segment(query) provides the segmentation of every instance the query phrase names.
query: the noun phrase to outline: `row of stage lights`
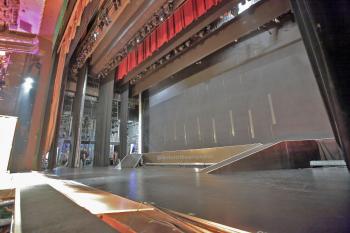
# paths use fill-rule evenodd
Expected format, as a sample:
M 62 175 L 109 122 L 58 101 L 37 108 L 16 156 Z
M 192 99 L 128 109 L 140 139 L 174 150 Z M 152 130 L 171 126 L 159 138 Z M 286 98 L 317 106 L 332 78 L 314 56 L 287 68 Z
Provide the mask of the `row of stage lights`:
M 133 39 L 128 42 L 124 47 L 107 65 L 104 69 L 97 77 L 100 78 L 106 76 L 113 69 L 118 66 L 122 59 L 138 44 L 143 41 L 145 37 L 151 33 L 153 29 L 157 27 L 161 23 L 175 10 L 174 7 L 175 3 L 174 0 L 170 0 L 156 13 L 148 23 L 144 25 L 142 29 L 135 35 Z M 184 43 L 160 59 L 140 73 L 130 82 L 133 83 L 140 79 L 150 70 L 154 70 L 158 65 L 162 65 L 176 55 L 183 51 L 187 48 L 191 46 L 192 42 L 196 40 L 196 37 L 203 38 L 205 35 L 216 27 L 216 28 L 222 26 L 216 23 L 209 25 L 199 32 L 192 38 L 188 40 Z M 220 23 L 223 24 L 231 20 L 250 7 L 261 0 L 244 0 L 239 2 L 237 6 L 226 14 L 231 17 L 220 17 Z
M 128 41 L 124 47 L 119 51 L 115 57 L 110 60 L 104 69 L 98 76 L 98 78 L 101 78 L 107 76 L 109 72 L 113 69 L 118 66 L 118 65 L 125 56 L 127 56 L 128 52 L 135 48 L 138 44 L 142 42 L 148 35 L 169 16 L 173 13 L 175 4 L 179 0 L 168 0 L 167 3 L 162 6 L 152 17 L 133 37 L 132 39 Z
M 248 9 L 252 6 L 261 0 L 247 0 L 241 2 L 235 7 L 223 15 L 217 20 L 208 25 L 201 30 L 184 43 L 174 49 L 166 55 L 158 60 L 143 71 L 138 74 L 135 78 L 131 79 L 130 83 L 135 84 L 139 80 L 152 71 L 156 70 L 159 66 L 163 65 L 177 56 L 181 54 L 205 37 L 217 30 L 227 23 L 231 21 L 239 15 Z M 235 42 L 236 43 L 238 42 L 238 38 Z

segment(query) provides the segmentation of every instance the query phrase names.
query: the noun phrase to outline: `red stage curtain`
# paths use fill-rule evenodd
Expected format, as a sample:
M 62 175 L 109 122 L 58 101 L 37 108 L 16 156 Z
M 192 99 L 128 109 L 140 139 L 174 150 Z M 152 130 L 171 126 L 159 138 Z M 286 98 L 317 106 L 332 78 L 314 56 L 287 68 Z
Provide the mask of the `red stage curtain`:
M 193 2 L 192 0 L 187 0 L 181 7 L 183 11 L 184 21 L 184 27 L 188 26 L 189 25 L 194 21 L 196 14 Z
M 183 12 L 182 7 L 181 7 L 175 11 L 174 14 L 175 33 L 176 34 L 178 33 L 183 29 L 184 25 Z
M 120 80 L 124 78 L 124 77 L 127 73 L 127 57 L 124 57 L 119 65 L 118 72 L 118 80 Z
M 175 36 L 174 18 L 173 14 L 172 16 L 170 16 L 166 22 L 167 22 L 168 36 L 169 41 L 171 39 Z
M 137 64 L 139 64 L 143 62 L 144 58 L 144 46 L 143 42 L 139 44 L 137 48 Z
M 208 10 L 215 5 L 216 5 L 216 0 L 205 0 L 206 8 Z
M 127 57 L 123 59 L 119 66 L 118 73 L 118 80 L 122 79 L 125 75 L 139 64 L 152 55 L 153 51 L 154 52 L 163 45 L 169 40 L 173 38 L 177 33 L 181 32 L 184 28 L 192 23 L 196 18 L 201 16 L 205 14 L 208 10 L 223 0 L 186 0 L 184 4 L 177 9 L 167 20 L 159 25 L 151 34 L 147 36 L 141 44 L 135 49 L 127 55 Z
M 136 60 L 137 58 L 136 53 L 136 49 L 133 50 L 129 53 L 127 57 L 128 57 L 128 67 L 127 72 L 128 72 L 135 68 L 137 64 L 137 60 Z
M 167 22 L 163 22 L 157 29 L 157 47 L 159 48 L 165 43 L 168 41 L 167 26 Z
M 150 36 L 147 36 L 144 41 L 145 54 L 144 59 L 149 58 L 147 57 L 151 56 L 152 52 L 151 51 L 151 40 Z
M 207 10 L 206 10 L 207 8 L 206 7 L 205 0 L 195 0 L 196 10 L 197 17 L 199 17 L 203 15 Z
M 155 29 L 151 34 L 150 37 L 150 50 L 151 54 L 155 51 L 156 51 L 158 47 L 157 46 L 157 34 Z

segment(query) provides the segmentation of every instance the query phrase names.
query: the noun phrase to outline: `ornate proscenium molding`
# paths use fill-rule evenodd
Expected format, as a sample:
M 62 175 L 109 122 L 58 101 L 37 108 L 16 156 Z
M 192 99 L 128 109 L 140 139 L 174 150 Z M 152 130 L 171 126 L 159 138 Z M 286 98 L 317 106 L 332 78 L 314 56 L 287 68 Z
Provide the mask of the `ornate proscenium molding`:
M 154 29 L 164 21 L 171 15 L 172 15 L 177 6 L 184 0 L 168 0 L 153 16 L 153 17 L 146 22 L 142 27 L 124 46 L 117 54 L 116 56 L 109 60 L 102 71 L 98 75 L 99 78 L 102 78 L 108 75 L 109 72 L 118 66 L 122 59 L 127 56 L 128 52 L 132 50 L 140 43 L 149 35 L 151 34 Z
M 88 59 L 96 46 L 106 32 L 107 32 L 108 28 L 113 21 L 113 20 L 119 12 L 120 10 L 124 9 L 129 2 L 129 0 L 105 0 L 100 10 L 96 20 L 78 50 L 75 63 L 72 66 L 72 73 L 77 74 L 79 69 L 82 68 L 87 59 Z
M 0 92 L 2 89 L 4 85 L 5 87 L 5 79 L 7 75 L 7 68 L 9 64 L 10 60 L 10 54 L 3 51 L 0 54 Z

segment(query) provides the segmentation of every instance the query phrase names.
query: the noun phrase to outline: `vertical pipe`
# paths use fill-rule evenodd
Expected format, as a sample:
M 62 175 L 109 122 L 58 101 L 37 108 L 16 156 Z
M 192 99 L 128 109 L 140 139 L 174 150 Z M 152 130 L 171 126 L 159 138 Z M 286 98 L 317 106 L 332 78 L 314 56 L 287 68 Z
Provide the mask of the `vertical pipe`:
M 119 130 L 120 136 L 120 148 L 119 155 L 120 159 L 122 159 L 127 155 L 128 135 L 128 130 L 127 126 L 128 122 L 128 114 L 129 108 L 128 110 L 129 98 L 129 86 L 128 86 L 122 91 L 121 96 L 121 109 L 120 114 L 121 112 L 120 119 L 120 132 Z
M 81 70 L 77 82 L 75 97 L 73 102 L 73 106 L 72 117 L 73 115 L 72 124 L 71 149 L 69 158 L 69 162 L 68 166 L 72 168 L 79 167 L 80 163 L 80 155 L 81 133 L 81 125 L 83 114 L 86 88 L 88 73 L 88 68 L 86 64 Z
M 109 164 L 110 147 L 111 143 L 110 142 L 111 130 L 112 112 L 114 92 L 114 72 L 111 72 L 109 76 L 105 79 L 101 81 L 99 89 L 99 97 L 96 110 L 97 111 L 96 118 L 96 129 L 95 140 L 94 157 L 94 161 L 93 166 L 108 166 Z
M 143 111 L 142 104 L 142 92 L 140 92 L 138 98 L 138 108 L 139 110 L 138 115 L 139 119 L 138 132 L 138 153 L 141 154 L 142 154 L 142 123 L 143 125 L 142 118 L 143 114 L 142 109 Z

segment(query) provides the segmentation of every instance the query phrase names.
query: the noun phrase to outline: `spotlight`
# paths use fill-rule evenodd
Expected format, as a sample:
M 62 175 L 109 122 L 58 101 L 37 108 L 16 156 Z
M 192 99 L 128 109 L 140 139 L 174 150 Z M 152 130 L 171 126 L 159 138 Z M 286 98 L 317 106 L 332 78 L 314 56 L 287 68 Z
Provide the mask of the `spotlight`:
M 100 34 L 98 32 L 94 32 L 93 35 L 95 40 L 98 38 L 96 37 Z
M 27 77 L 22 85 L 23 85 L 24 90 L 26 93 L 30 91 L 31 90 L 33 86 L 32 85 L 34 82 L 33 78 L 29 77 Z
M 165 19 L 165 15 L 163 9 L 159 14 L 159 19 L 162 23 Z
M 25 83 L 33 84 L 34 82 L 33 78 L 29 77 L 28 77 L 26 78 L 25 79 Z
M 204 31 L 203 30 L 199 32 L 198 35 L 201 39 L 202 38 L 204 37 Z

